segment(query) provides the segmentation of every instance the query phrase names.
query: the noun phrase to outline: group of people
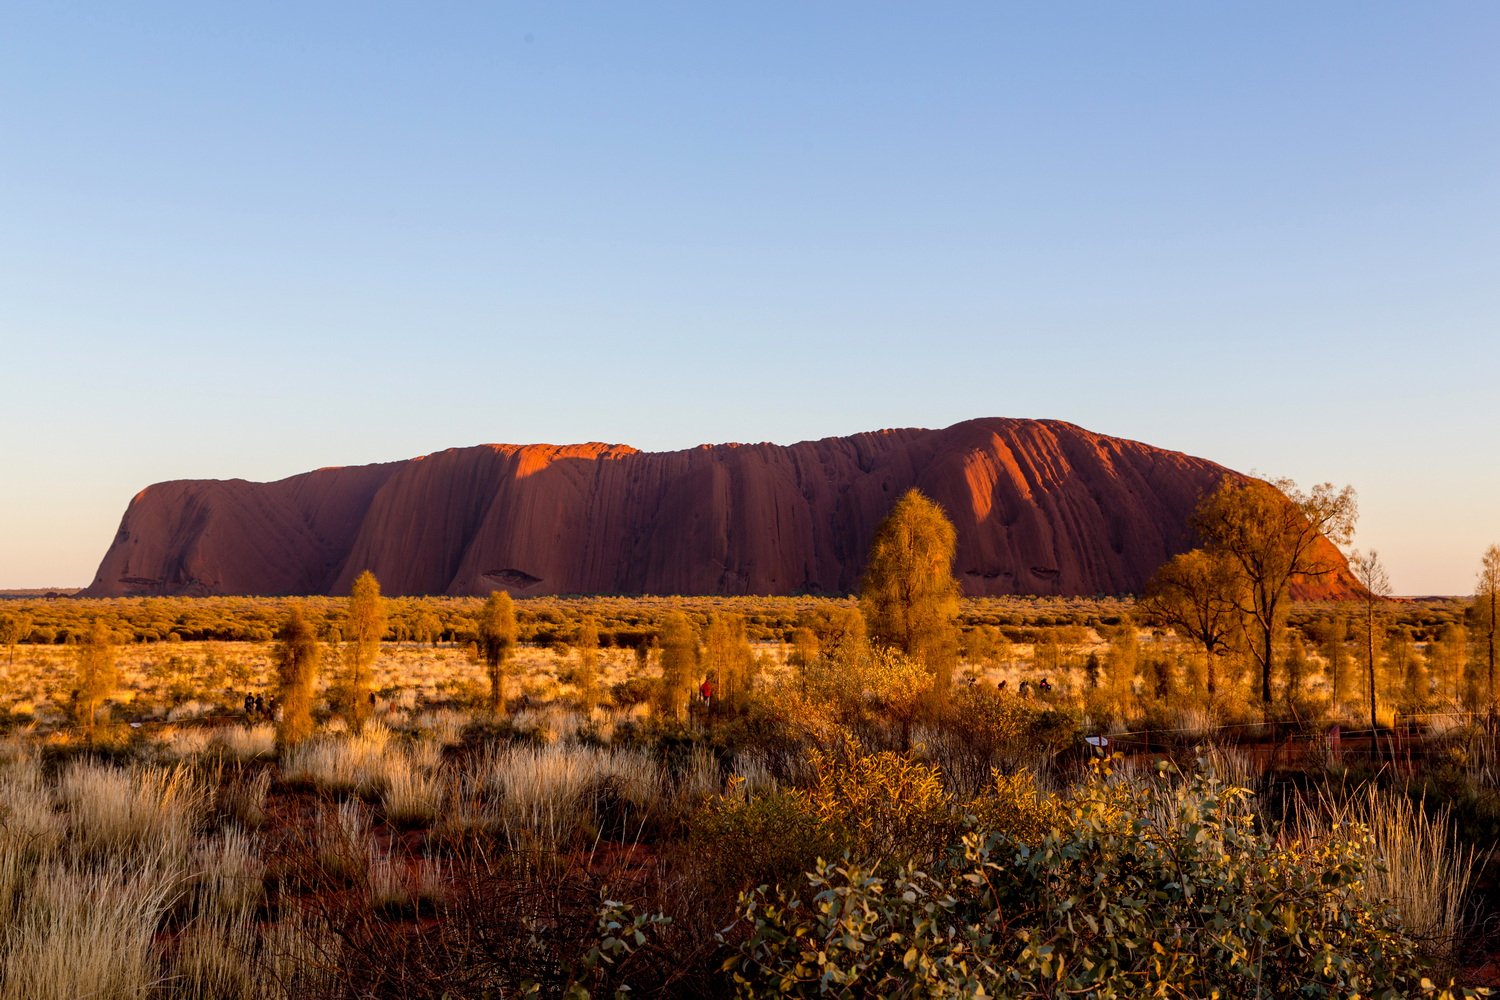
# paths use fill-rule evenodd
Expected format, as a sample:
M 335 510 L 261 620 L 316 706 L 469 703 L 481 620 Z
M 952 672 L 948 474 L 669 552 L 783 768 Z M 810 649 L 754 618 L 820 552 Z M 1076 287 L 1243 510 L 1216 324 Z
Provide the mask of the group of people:
M 263 695 L 247 693 L 244 698 L 243 706 L 247 725 L 259 721 L 264 722 L 279 721 L 279 706 L 274 695 L 267 699 Z
M 1049 678 L 1044 676 L 1038 681 L 1034 683 L 1028 680 L 1023 680 L 1018 687 L 1018 692 L 1021 697 L 1030 698 L 1034 692 L 1039 695 L 1044 696 L 1051 694 L 1052 688 Z M 1001 679 L 996 686 L 999 691 L 1006 691 L 1008 686 L 1006 679 Z M 970 684 L 974 684 L 975 680 L 971 679 Z

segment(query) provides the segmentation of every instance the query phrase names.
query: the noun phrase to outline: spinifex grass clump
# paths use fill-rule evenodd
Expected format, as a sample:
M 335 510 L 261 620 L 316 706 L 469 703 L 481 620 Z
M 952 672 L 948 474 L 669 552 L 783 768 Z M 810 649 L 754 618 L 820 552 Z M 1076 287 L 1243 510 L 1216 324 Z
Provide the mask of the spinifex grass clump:
M 1428 809 L 1404 796 L 1369 785 L 1342 799 L 1325 791 L 1299 809 L 1298 826 L 1305 837 L 1333 836 L 1340 828 L 1355 827 L 1368 831 L 1375 862 L 1366 873 L 1365 893 L 1370 902 L 1387 901 L 1398 911 L 1407 930 L 1439 954 L 1449 955 L 1460 940 L 1464 926 L 1464 904 L 1475 875 L 1474 851 L 1457 846 L 1450 816 L 1445 808 Z
M 484 790 L 490 800 L 492 820 L 512 848 L 553 852 L 569 848 L 580 838 L 591 841 L 600 835 L 606 804 L 624 808 L 624 813 L 614 817 L 628 824 L 633 819 L 636 828 L 612 831 L 629 840 L 649 813 L 658 808 L 665 793 L 663 773 L 653 760 L 635 751 L 556 745 L 543 748 L 509 747 L 490 752 L 477 766 L 485 778 Z
M 282 775 L 288 783 L 310 786 L 337 795 L 357 794 L 370 797 L 377 796 L 385 786 L 391 762 L 390 731 L 381 725 L 369 725 L 357 735 L 337 734 L 309 738 L 286 752 Z
M 426 858 L 407 859 L 385 852 L 372 854 L 368 874 L 370 907 L 376 912 L 388 917 L 402 917 L 434 912 L 443 903 L 445 883 L 450 877 L 444 862 Z
M 263 882 L 266 868 L 251 836 L 244 831 L 231 826 L 211 837 L 200 841 L 194 848 L 193 865 L 196 875 L 192 882 L 194 907 L 201 915 L 230 918 L 247 916 L 259 906 L 264 897 Z
M 149 856 L 179 860 L 186 857 L 191 849 L 194 831 L 208 801 L 207 790 L 192 770 L 181 765 L 171 768 L 151 767 L 128 770 L 80 761 L 70 766 L 62 775 L 58 791 L 69 817 L 70 848 L 82 856 L 95 858 Z
M 422 760 L 417 753 L 405 752 L 392 755 L 387 761 L 381 798 L 386 821 L 400 829 L 430 827 L 437 819 L 441 810 L 445 792 L 445 781 L 435 761 Z
M 84 997 L 118 1000 L 145 996 L 147 988 L 159 975 L 158 961 L 152 947 L 154 933 L 180 887 L 182 869 L 147 861 L 127 871 L 48 864 L 39 869 L 7 930 L 0 968 L 0 997 L 4 1000 L 77 1000 Z

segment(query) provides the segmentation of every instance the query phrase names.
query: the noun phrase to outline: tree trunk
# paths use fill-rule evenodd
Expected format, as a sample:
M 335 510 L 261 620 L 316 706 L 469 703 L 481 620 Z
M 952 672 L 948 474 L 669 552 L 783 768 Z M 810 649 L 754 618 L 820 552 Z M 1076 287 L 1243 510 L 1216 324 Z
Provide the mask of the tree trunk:
M 1272 689 L 1271 684 L 1274 631 L 1269 625 L 1264 628 L 1263 645 L 1263 653 L 1261 661 L 1261 694 L 1267 718 L 1271 717 L 1272 709 Z
M 493 714 L 503 717 L 506 713 L 505 684 L 504 669 L 501 663 L 490 664 L 489 671 L 491 685 L 490 706 Z
M 1369 696 L 1372 746 L 1379 746 L 1376 738 L 1377 722 L 1376 681 L 1376 669 L 1373 624 L 1373 602 L 1367 602 L 1367 649 L 1368 683 Z
M 1495 687 L 1496 643 L 1496 612 L 1497 598 L 1500 598 L 1500 589 L 1491 586 L 1490 593 L 1490 617 L 1488 625 L 1488 678 L 1489 700 L 1489 721 L 1492 734 L 1495 727 L 1496 708 Z

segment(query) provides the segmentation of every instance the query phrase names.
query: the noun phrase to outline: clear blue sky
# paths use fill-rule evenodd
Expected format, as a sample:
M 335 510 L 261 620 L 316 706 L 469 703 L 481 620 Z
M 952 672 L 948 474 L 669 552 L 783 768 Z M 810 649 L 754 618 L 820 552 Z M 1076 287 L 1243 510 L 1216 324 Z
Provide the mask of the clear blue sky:
M 1483 547 L 1500 539 L 1500 8 L 1488 3 L 589 4 L 22 3 L 0 6 L 0 588 L 88 582 L 132 494 L 151 482 L 183 477 L 274 479 L 318 466 L 389 460 L 482 441 L 618 441 L 657 451 L 727 440 L 786 442 L 890 426 L 940 426 L 979 415 L 1054 417 L 1271 475 L 1354 484 L 1363 506 L 1357 545 L 1380 549 L 1399 593 L 1469 592 Z

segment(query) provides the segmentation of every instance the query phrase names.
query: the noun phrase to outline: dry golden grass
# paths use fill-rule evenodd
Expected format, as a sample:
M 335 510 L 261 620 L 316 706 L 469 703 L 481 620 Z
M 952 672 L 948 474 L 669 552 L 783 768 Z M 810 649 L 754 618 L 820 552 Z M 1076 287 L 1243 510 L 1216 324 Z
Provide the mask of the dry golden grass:
M 182 886 L 183 870 L 146 861 L 125 871 L 99 867 L 78 869 L 66 864 L 48 863 L 38 870 L 6 935 L 3 963 L 0 967 L 0 998 L 7 1000 L 77 1000 L 85 997 L 106 1000 L 140 1000 L 160 977 L 160 959 L 152 946 L 154 932 Z
M 193 771 L 184 767 L 152 767 L 125 769 L 80 761 L 68 767 L 58 783 L 58 797 L 67 812 L 70 848 L 85 857 L 104 858 L 158 859 L 180 865 L 191 851 L 195 829 L 209 801 L 209 791 Z
M 195 845 L 192 858 L 194 903 L 196 912 L 206 917 L 243 918 L 251 915 L 264 899 L 264 879 L 266 868 L 252 835 L 237 827 L 229 826 L 218 833 L 201 840 Z
M 599 835 L 600 803 L 605 793 L 629 806 L 641 816 L 659 808 L 668 789 L 659 765 L 639 752 L 574 746 L 510 747 L 489 751 L 477 764 L 486 801 L 486 824 L 500 831 L 512 849 L 556 853 L 581 837 L 592 839 Z
M 380 798 L 387 821 L 400 828 L 429 827 L 435 822 L 444 801 L 446 784 L 437 761 L 421 749 L 432 744 L 417 743 L 413 749 L 389 754 L 386 759 Z
M 807 744 L 757 743 L 755 731 L 726 770 L 692 728 L 654 740 L 649 704 L 614 686 L 642 679 L 640 662 L 626 649 L 600 651 L 602 706 L 584 719 L 575 710 L 569 657 L 546 649 L 522 649 L 516 660 L 513 714 L 503 726 L 483 713 L 483 671 L 462 649 L 388 644 L 375 662 L 376 721 L 352 735 L 320 689 L 314 738 L 278 758 L 271 724 L 242 716 L 245 691 L 269 693 L 270 647 L 262 644 L 166 643 L 121 651 L 122 692 L 106 707 L 116 723 L 101 738 L 125 767 L 82 756 L 65 714 L 72 653 L 64 649 L 22 650 L 0 709 L 33 720 L 36 728 L 0 745 L 0 913 L 14 914 L 10 932 L 0 932 L 0 997 L 317 997 L 334 990 L 343 942 L 325 908 L 368 909 L 382 924 L 451 905 L 459 858 L 513 858 L 535 878 L 559 857 L 593 857 L 601 844 L 624 852 L 650 831 L 679 830 L 701 805 L 727 795 L 743 803 L 809 785 Z M 1370 880 L 1371 892 L 1394 899 L 1410 925 L 1440 948 L 1461 932 L 1473 857 L 1454 850 L 1446 823 L 1374 798 L 1363 804 L 1320 805 L 1326 821 L 1316 836 L 1335 837 L 1341 820 L 1365 823 L 1388 870 Z M 1044 650 L 1054 691 L 1032 703 L 1124 729 L 1142 712 L 1163 711 L 1157 722 L 1199 733 L 1252 702 L 1248 679 L 1225 680 L 1223 697 L 1214 706 L 1188 695 L 1163 703 L 1131 667 L 1107 662 L 1110 645 L 1087 629 Z M 805 673 L 787 664 L 785 647 L 766 647 L 758 724 L 796 724 L 813 745 L 852 724 L 833 711 L 834 694 L 802 686 Z M 1011 642 L 1000 659 L 968 666 L 976 685 L 1036 681 L 1039 646 Z M 1225 781 L 1249 784 L 1261 766 L 1247 754 L 1214 750 L 1212 766 Z M 916 726 L 918 761 L 941 763 L 932 730 Z M 1170 684 L 1188 684 L 1190 663 L 1179 657 L 1165 668 Z M 878 716 L 881 699 L 861 689 L 850 699 Z M 1091 653 L 1105 660 L 1092 685 L 1080 666 Z M 1141 642 L 1164 657 L 1182 652 L 1172 641 Z M 45 768 L 35 748 L 44 740 L 60 760 Z M 1116 780 L 1151 780 L 1125 765 Z M 299 837 L 308 857 L 287 861 Z M 659 665 L 648 659 L 644 679 L 659 676 Z
M 1460 941 L 1466 925 L 1466 902 L 1476 874 L 1475 850 L 1459 846 L 1447 808 L 1427 809 L 1412 799 L 1369 785 L 1341 798 L 1323 792 L 1312 803 L 1304 803 L 1299 825 L 1302 835 L 1316 838 L 1339 835 L 1369 836 L 1376 862 L 1366 874 L 1366 896 L 1372 901 L 1389 901 L 1401 915 L 1404 926 L 1438 950 L 1448 955 Z
M 355 794 L 376 797 L 386 786 L 393 759 L 386 751 L 392 733 L 384 725 L 372 724 L 357 735 L 340 732 L 331 732 L 308 741 L 288 751 L 283 762 L 282 775 L 287 782 L 306 784 L 336 794 Z

